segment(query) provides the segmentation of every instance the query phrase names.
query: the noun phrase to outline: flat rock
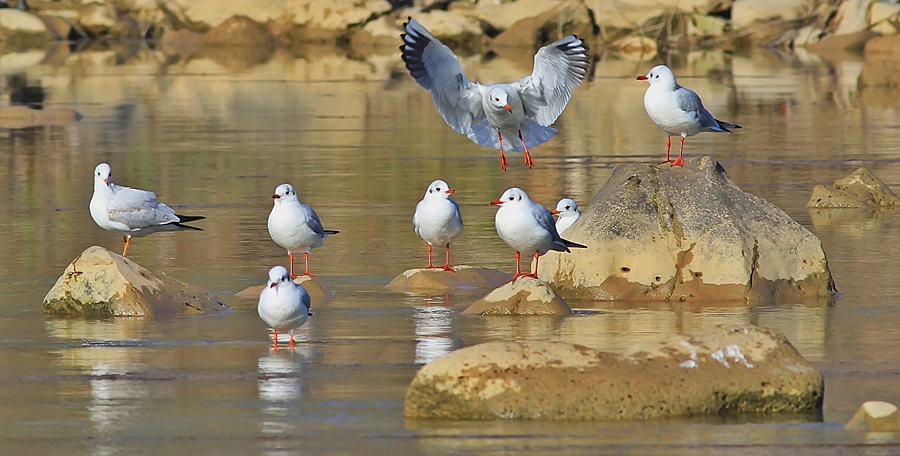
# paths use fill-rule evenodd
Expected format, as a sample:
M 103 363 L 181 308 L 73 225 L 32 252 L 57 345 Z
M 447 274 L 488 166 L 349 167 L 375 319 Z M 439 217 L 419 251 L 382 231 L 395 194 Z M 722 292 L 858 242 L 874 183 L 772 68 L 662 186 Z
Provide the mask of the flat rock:
M 113 316 L 142 316 L 212 314 L 230 311 L 229 307 L 210 293 L 161 273 L 154 273 L 124 257 L 101 247 L 92 246 L 75 258 L 45 297 L 42 306 L 42 312 L 46 314 L 108 317 Z
M 312 306 L 320 305 L 332 299 L 334 294 L 330 287 L 317 277 L 303 275 L 295 278 L 294 282 L 304 288 L 310 296 Z M 234 294 L 238 297 L 252 299 L 258 299 L 261 292 L 266 284 L 252 286 Z
M 457 350 L 435 360 L 420 369 L 407 389 L 404 412 L 405 417 L 463 420 L 517 419 L 570 420 L 604 420 L 653 419 L 736 413 L 806 413 L 821 410 L 823 395 L 823 378 L 779 332 L 752 326 L 715 326 L 692 334 L 675 336 L 663 341 L 635 345 L 621 354 L 605 353 L 583 346 L 559 342 L 538 341 L 524 342 L 489 342 Z
M 465 315 L 551 315 L 564 316 L 572 314 L 572 310 L 562 297 L 547 284 L 537 279 L 529 277 L 521 277 L 514 281 L 504 284 L 473 304 L 461 313 Z
M 851 174 L 843 178 L 836 180 L 830 189 L 820 185 L 815 187 L 807 204 L 808 208 L 863 208 L 900 207 L 900 200 L 884 183 L 865 168 L 859 168 Z
M 456 290 L 467 290 L 497 287 L 510 279 L 511 275 L 500 271 L 476 266 L 462 265 L 454 266 L 455 272 L 446 271 L 438 268 L 420 268 L 407 270 L 394 278 L 386 287 L 392 291 L 413 292 L 436 292 Z
M 607 300 L 646 300 L 667 301 L 832 298 L 835 289 L 820 240 L 776 206 L 737 187 L 716 160 L 708 156 L 687 158 L 684 167 L 645 165 L 620 165 L 580 217 L 566 232 L 566 239 L 589 246 L 566 254 L 549 251 L 540 263 L 539 278 L 549 283 L 563 296 Z
M 844 428 L 848 430 L 858 430 L 868 432 L 893 432 L 900 431 L 900 414 L 898 414 L 898 408 L 893 404 L 881 401 L 868 401 L 863 403 L 861 407 L 846 425 Z

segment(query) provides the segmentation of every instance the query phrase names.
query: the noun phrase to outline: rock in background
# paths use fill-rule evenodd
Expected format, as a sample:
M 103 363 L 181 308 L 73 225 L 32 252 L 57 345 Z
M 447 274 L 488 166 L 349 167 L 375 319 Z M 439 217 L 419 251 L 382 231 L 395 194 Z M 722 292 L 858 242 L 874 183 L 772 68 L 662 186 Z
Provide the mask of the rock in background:
M 799 353 L 781 333 L 753 326 L 717 326 L 694 334 L 677 336 L 664 341 L 638 344 L 619 354 L 606 353 L 582 346 L 558 342 L 489 342 L 461 349 L 438 358 L 420 369 L 407 389 L 404 412 L 405 417 L 463 420 L 517 419 L 570 420 L 605 420 L 652 419 L 737 413 L 813 413 L 821 410 L 824 389 L 822 376 Z
M 314 308 L 325 303 L 333 298 L 334 294 L 333 290 L 325 283 L 317 277 L 305 275 L 301 275 L 296 277 L 293 281 L 305 289 L 310 296 L 311 304 L 311 308 Z M 266 285 L 262 284 L 249 287 L 239 292 L 235 293 L 235 296 L 243 298 L 258 300 L 261 293 Z M 253 306 L 254 309 L 259 301 L 254 301 Z
M 510 274 L 491 269 L 466 265 L 454 266 L 455 272 L 448 271 L 438 268 L 419 268 L 407 270 L 394 278 L 386 287 L 392 291 L 413 292 L 439 292 L 455 290 L 468 290 L 497 287 L 510 279 Z
M 687 158 L 684 167 L 629 165 L 619 166 L 580 217 L 566 232 L 566 239 L 589 246 L 566 255 L 550 251 L 540 263 L 539 276 L 563 295 L 606 300 L 736 300 L 798 298 L 830 298 L 835 290 L 822 246 L 818 238 L 771 203 L 741 190 L 730 180 L 722 167 L 711 156 Z
M 154 273 L 126 258 L 101 247 L 93 246 L 74 259 L 43 300 L 42 312 L 46 314 L 90 316 L 97 317 L 212 314 L 230 311 L 230 307 L 220 301 L 212 294 L 161 273 Z
M 815 187 L 807 204 L 808 208 L 887 208 L 900 207 L 900 199 L 884 183 L 865 168 L 860 168 L 851 174 L 835 181 L 831 189 L 819 185 Z

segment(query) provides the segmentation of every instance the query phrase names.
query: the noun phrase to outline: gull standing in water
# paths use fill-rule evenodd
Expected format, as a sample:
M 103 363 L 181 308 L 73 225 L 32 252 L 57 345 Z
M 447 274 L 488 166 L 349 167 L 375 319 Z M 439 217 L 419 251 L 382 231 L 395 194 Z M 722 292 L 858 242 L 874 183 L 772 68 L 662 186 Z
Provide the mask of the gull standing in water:
M 405 33 L 401 35 L 404 43 L 400 48 L 407 68 L 418 84 L 430 92 L 434 103 L 448 125 L 458 133 L 467 135 L 470 140 L 482 146 L 500 149 L 500 169 L 508 168 L 503 151 L 523 151 L 525 163 L 529 168 L 534 165 L 528 149 L 548 141 L 558 130 L 548 127 L 555 122 L 568 103 L 573 88 L 581 84 L 589 69 L 588 51 L 582 40 L 570 35 L 541 48 L 535 56 L 533 73 L 512 83 L 485 85 L 469 81 L 465 76 L 455 54 L 427 31 L 423 26 L 410 17 L 404 25 Z
M 322 246 L 324 238 L 328 235 L 338 234 L 339 230 L 324 230 L 316 212 L 310 207 L 301 203 L 298 198 L 294 187 L 286 183 L 278 186 L 272 196 L 274 203 L 268 219 L 267 227 L 271 238 L 280 246 L 288 250 L 288 254 L 290 266 L 290 277 L 295 279 L 294 268 L 294 252 L 304 252 L 305 272 L 301 275 L 316 276 L 309 271 L 308 255 L 311 249 Z
M 273 329 L 273 348 L 277 351 L 278 341 L 278 332 L 288 331 L 290 335 L 289 345 L 292 349 L 294 345 L 293 333 L 295 329 L 303 325 L 308 319 L 311 302 L 309 294 L 300 286 L 293 282 L 287 269 L 281 266 L 275 266 L 269 270 L 269 279 L 266 286 L 260 294 L 258 305 L 258 313 L 261 319 Z
M 106 230 L 118 233 L 124 236 L 123 256 L 127 256 L 128 248 L 132 237 L 142 237 L 160 231 L 193 230 L 203 231 L 202 229 L 184 224 L 204 218 L 204 216 L 191 216 L 179 215 L 170 207 L 156 200 L 156 196 L 153 192 L 116 185 L 112 182 L 110 165 L 101 162 L 94 170 L 94 190 L 90 205 L 91 216 L 97 225 Z
M 558 233 L 561 234 L 579 218 L 581 214 L 574 200 L 567 198 L 563 198 L 558 203 L 555 209 L 551 211 L 551 214 L 558 216 L 555 225 Z
M 500 238 L 516 251 L 516 272 L 511 281 L 521 276 L 537 277 L 538 257 L 550 250 L 570 253 L 569 248 L 586 248 L 586 246 L 563 239 L 558 234 L 551 213 L 542 205 L 532 202 L 526 193 L 518 188 L 510 188 L 504 192 L 500 198 L 492 201 L 491 204 L 500 206 L 495 215 L 495 227 Z M 530 273 L 521 273 L 519 263 L 521 253 L 534 256 L 534 271 Z
M 449 264 L 449 254 L 450 244 L 463 232 L 463 224 L 458 205 L 450 196 L 457 191 L 450 188 L 448 184 L 442 180 L 435 180 L 429 186 L 422 200 L 417 204 L 413 219 L 414 230 L 417 235 L 427 242 L 428 256 L 428 268 L 435 268 L 432 264 L 432 245 L 445 246 L 445 264 L 439 268 L 449 271 L 456 272 Z
M 671 166 L 683 166 L 683 150 L 685 138 L 703 132 L 714 132 L 731 133 L 730 128 L 742 128 L 741 126 L 715 119 L 704 107 L 699 96 L 692 90 L 678 85 L 675 77 L 671 70 L 665 65 L 658 65 L 645 75 L 638 76 L 636 80 L 646 80 L 649 84 L 643 99 L 645 110 L 651 119 L 656 125 L 667 133 L 666 161 L 661 163 L 671 163 Z M 670 160 L 671 136 L 680 136 L 680 149 L 678 158 Z

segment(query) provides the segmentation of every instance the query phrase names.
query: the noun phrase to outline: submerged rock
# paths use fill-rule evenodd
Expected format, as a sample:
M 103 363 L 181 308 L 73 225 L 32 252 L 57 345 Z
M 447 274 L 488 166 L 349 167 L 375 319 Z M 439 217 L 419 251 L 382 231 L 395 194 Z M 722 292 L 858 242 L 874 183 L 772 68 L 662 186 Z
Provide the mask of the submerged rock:
M 330 287 L 317 277 L 302 275 L 295 278 L 294 282 L 304 288 L 310 296 L 312 306 L 324 303 L 332 299 L 334 294 Z M 251 286 L 235 294 L 236 297 L 258 299 L 265 285 Z
M 707 156 L 687 158 L 684 167 L 629 165 L 619 166 L 582 215 L 566 232 L 566 239 L 589 246 L 569 253 L 548 252 L 540 263 L 539 277 L 552 285 L 561 295 L 607 300 L 701 300 L 705 299 L 736 300 L 783 298 L 831 297 L 835 290 L 822 246 L 818 238 L 774 205 L 737 187 L 715 160 Z
M 87 249 L 72 262 L 45 297 L 42 306 L 42 313 L 93 316 L 128 316 L 187 315 L 224 312 L 232 309 L 212 294 L 161 273 L 153 273 L 128 259 L 101 247 L 93 246 Z
M 582 346 L 558 342 L 489 342 L 458 350 L 434 360 L 420 369 L 407 390 L 404 411 L 406 417 L 464 420 L 509 419 L 594 420 L 651 419 L 735 413 L 813 412 L 821 409 L 823 397 L 823 378 L 779 332 L 752 326 L 717 326 L 693 334 L 676 336 L 664 341 L 638 344 L 621 354 L 606 353 Z
M 504 284 L 473 304 L 461 313 L 465 315 L 555 315 L 563 316 L 572 314 L 571 309 L 561 296 L 545 283 L 537 279 L 529 277 L 520 277 L 514 281 Z
M 808 208 L 863 208 L 896 207 L 900 206 L 900 200 L 884 183 L 865 168 L 859 168 L 851 174 L 835 181 L 831 189 L 819 185 L 815 187 L 807 204 Z
M 415 292 L 434 292 L 497 287 L 510 279 L 511 275 L 500 271 L 476 266 L 462 265 L 454 266 L 455 272 L 446 271 L 438 268 L 419 268 L 407 270 L 394 278 L 386 287 L 392 291 Z
M 863 403 L 861 407 L 845 426 L 844 429 L 851 430 L 859 430 L 867 432 L 893 432 L 900 431 L 900 417 L 897 406 L 888 402 L 876 401 L 868 401 Z

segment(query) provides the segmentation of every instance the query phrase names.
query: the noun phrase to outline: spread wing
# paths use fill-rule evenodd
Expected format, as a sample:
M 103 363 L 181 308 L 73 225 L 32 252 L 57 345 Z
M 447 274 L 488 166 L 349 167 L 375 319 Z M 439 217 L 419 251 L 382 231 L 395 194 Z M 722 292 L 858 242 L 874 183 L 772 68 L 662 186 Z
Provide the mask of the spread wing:
M 447 124 L 458 133 L 465 134 L 472 125 L 485 117 L 482 105 L 481 85 L 468 80 L 463 73 L 458 60 L 451 50 L 434 37 L 411 17 L 404 26 L 406 33 L 401 35 L 404 43 L 400 48 L 402 52 L 402 58 L 411 74 L 419 85 L 430 91 L 434 103 Z
M 582 41 L 573 35 L 570 35 L 543 47 L 535 55 L 533 73 L 512 84 L 518 90 L 526 109 L 526 115 L 534 117 L 541 126 L 548 126 L 555 122 L 568 103 L 573 88 L 581 84 L 587 74 L 589 66 L 588 50 Z
M 180 221 L 174 210 L 162 203 L 156 200 L 156 196 L 153 192 L 125 187 L 115 186 L 113 198 L 107 207 L 110 220 L 124 225 L 133 230 L 172 223 Z

